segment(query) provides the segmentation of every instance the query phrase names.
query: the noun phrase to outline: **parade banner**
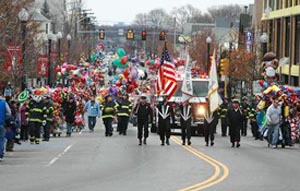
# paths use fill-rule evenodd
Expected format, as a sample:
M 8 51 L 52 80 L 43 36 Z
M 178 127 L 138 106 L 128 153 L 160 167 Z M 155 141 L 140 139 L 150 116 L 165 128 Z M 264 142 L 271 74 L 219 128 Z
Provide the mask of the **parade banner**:
M 15 46 L 9 45 L 7 48 L 6 52 L 7 52 L 6 58 L 6 62 L 5 67 L 8 72 L 13 72 L 15 74 L 21 74 L 22 68 L 22 52 L 21 47 L 17 46 Z
M 184 103 L 189 101 L 189 99 L 193 97 L 193 90 L 192 79 L 191 72 L 192 66 L 192 62 L 188 61 L 190 60 L 189 55 L 187 55 L 186 64 L 184 75 L 182 87 L 181 89 L 182 93 L 182 102 Z
M 37 62 L 37 74 L 42 77 L 47 77 L 48 73 L 48 55 L 46 54 L 39 54 Z
M 214 53 L 212 57 L 211 56 L 212 63 L 211 61 L 211 66 L 209 74 L 209 80 L 210 78 L 209 85 L 209 90 L 208 94 L 209 104 L 209 109 L 211 113 L 215 112 L 218 108 L 221 103 L 221 100 L 218 93 L 218 85 L 217 72 L 216 67 L 215 50 Z

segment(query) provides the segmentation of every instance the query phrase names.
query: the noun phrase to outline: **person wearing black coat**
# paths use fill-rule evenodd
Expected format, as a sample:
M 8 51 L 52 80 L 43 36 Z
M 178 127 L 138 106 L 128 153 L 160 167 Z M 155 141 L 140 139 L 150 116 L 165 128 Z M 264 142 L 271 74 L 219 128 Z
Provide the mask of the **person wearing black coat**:
M 230 140 L 232 144 L 232 147 L 235 147 L 235 143 L 236 143 L 236 147 L 240 147 L 241 131 L 241 129 L 243 125 L 243 121 L 244 117 L 242 112 L 239 106 L 239 101 L 235 99 L 232 102 L 232 109 L 231 107 L 228 111 L 228 122 L 229 128 Z
M 148 104 L 146 99 L 147 99 L 145 95 L 142 95 L 140 98 L 139 102 L 136 105 L 133 110 L 133 112 L 137 117 L 137 123 L 138 129 L 137 136 L 139 140 L 139 145 L 142 145 L 142 140 L 144 137 L 143 143 L 146 144 L 147 144 L 146 138 L 147 139 L 149 135 L 149 118 L 151 118 L 152 114 L 152 109 L 149 103 Z
M 204 134 L 206 145 L 207 146 L 209 146 L 209 139 L 210 141 L 210 145 L 213 146 L 214 144 L 214 140 L 215 136 L 214 135 L 216 131 L 216 127 L 218 123 L 219 118 L 218 117 L 218 111 L 216 111 L 212 113 L 207 113 L 205 117 L 204 128 Z
M 171 131 L 170 133 L 171 118 L 173 115 L 172 109 L 167 102 L 167 97 L 161 97 L 159 101 L 161 102 L 157 105 L 157 111 L 158 127 L 161 143 L 162 146 L 166 145 L 164 144 L 170 145 L 169 139 L 170 137 Z
M 68 100 L 65 105 L 64 112 L 65 120 L 67 124 L 67 134 L 66 132 L 67 137 L 70 137 L 72 132 L 72 125 L 74 124 L 75 120 L 76 107 L 76 103 L 73 96 L 70 96 Z
M 192 108 L 190 104 L 186 103 L 182 103 L 182 105 L 180 107 L 180 122 L 182 134 L 182 145 L 185 145 L 187 138 L 188 144 L 189 145 L 191 145 L 191 131 L 192 113 Z

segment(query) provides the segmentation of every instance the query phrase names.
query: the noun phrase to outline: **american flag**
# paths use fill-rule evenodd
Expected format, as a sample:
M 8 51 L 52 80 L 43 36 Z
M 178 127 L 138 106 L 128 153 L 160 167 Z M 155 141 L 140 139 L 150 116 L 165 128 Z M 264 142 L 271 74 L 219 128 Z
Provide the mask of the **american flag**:
M 157 93 L 160 94 L 164 94 L 168 95 L 168 99 L 170 99 L 174 94 L 177 88 L 176 74 L 175 67 L 175 66 L 171 61 L 166 45 L 165 44 L 164 50 L 161 57 L 160 64 L 161 64 L 158 72 L 157 87 Z

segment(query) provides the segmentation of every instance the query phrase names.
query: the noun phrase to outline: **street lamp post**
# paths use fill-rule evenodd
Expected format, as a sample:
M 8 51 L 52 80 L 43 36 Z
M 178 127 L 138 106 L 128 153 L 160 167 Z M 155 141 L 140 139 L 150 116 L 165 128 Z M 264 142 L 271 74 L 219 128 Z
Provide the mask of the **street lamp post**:
M 207 47 L 207 65 L 206 63 L 207 75 L 209 71 L 209 69 L 208 69 L 210 58 L 210 45 L 212 41 L 211 37 L 209 35 L 206 39 Z
M 266 54 L 267 50 L 267 44 L 269 40 L 269 37 L 265 31 L 261 36 L 260 39 L 260 41 L 262 45 L 262 51 L 263 55 L 261 56 L 264 56 Z
M 51 48 L 53 35 L 50 33 L 48 35 L 48 85 L 51 85 Z
M 26 86 L 25 77 L 25 62 L 24 64 L 25 59 L 26 43 L 25 44 L 26 32 L 26 24 L 29 18 L 29 15 L 27 11 L 24 8 L 19 12 L 18 17 L 19 18 L 21 22 L 22 34 L 22 81 L 21 87 L 23 91 L 24 90 Z
M 58 32 L 56 36 L 58 40 L 58 56 L 59 60 L 58 58 L 58 64 L 60 64 L 61 60 L 61 45 L 62 33 L 60 32 Z
M 67 61 L 69 64 L 70 60 L 70 54 L 71 40 L 72 38 L 70 34 L 68 34 L 66 38 L 67 38 L 68 46 L 68 59 Z

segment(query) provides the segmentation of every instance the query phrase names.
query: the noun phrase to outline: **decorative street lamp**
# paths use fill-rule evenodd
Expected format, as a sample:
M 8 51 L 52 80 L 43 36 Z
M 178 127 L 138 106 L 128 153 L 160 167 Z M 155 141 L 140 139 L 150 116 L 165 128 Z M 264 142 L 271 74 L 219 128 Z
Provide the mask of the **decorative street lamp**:
M 23 91 L 26 87 L 25 72 L 25 62 L 24 64 L 25 59 L 26 43 L 25 45 L 26 31 L 26 24 L 29 18 L 29 15 L 25 8 L 21 8 L 23 9 L 19 12 L 18 17 L 19 18 L 21 22 L 22 34 L 22 66 L 21 70 L 22 76 L 22 82 L 21 87 Z
M 263 56 L 266 54 L 267 50 L 267 44 L 269 40 L 269 37 L 267 33 L 265 32 L 261 35 L 260 40 L 260 41 L 262 45 L 262 50 Z
M 69 63 L 70 61 L 69 57 L 70 59 L 70 54 L 71 40 L 72 38 L 70 34 L 68 34 L 66 38 L 67 38 L 68 44 L 68 58 L 67 62 Z
M 61 40 L 63 36 L 61 32 L 58 32 L 56 36 L 58 40 L 58 53 L 59 63 L 57 64 L 60 64 L 61 60 Z
M 207 62 L 206 66 L 207 70 L 207 75 L 209 71 L 209 69 L 208 68 L 210 60 L 210 45 L 212 41 L 211 37 L 209 35 L 206 39 L 207 49 Z
M 47 37 L 48 37 L 48 85 L 51 85 L 51 71 L 52 73 L 51 68 L 51 51 L 52 39 L 54 38 L 53 34 L 49 33 Z

